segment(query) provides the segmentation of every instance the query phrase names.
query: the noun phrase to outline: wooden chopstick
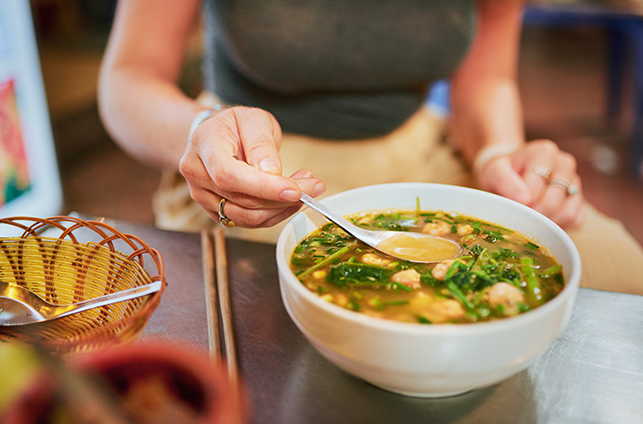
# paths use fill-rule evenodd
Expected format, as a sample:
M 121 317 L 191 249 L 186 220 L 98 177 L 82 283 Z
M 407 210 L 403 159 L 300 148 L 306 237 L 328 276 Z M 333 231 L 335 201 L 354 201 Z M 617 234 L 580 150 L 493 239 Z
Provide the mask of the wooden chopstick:
M 231 388 L 237 393 L 239 389 L 239 376 L 236 347 L 232 318 L 228 273 L 228 265 L 224 229 L 218 226 L 213 231 L 214 236 L 215 258 L 217 286 L 224 340 L 225 348 L 227 370 Z
M 215 274 L 215 257 L 211 230 L 205 228 L 201 233 L 202 257 L 206 302 L 207 320 L 209 347 L 209 352 L 211 360 L 217 363 L 221 361 L 221 350 L 217 293 Z

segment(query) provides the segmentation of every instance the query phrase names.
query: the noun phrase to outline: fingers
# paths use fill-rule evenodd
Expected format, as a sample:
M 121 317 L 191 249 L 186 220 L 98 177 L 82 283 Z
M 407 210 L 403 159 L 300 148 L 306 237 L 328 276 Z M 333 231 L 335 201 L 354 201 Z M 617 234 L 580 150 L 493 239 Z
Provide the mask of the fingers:
M 547 179 L 537 173 L 538 170 L 546 170 L 551 174 L 552 170 L 558 169 L 557 164 L 558 156 L 560 152 L 557 146 L 553 142 L 542 140 L 544 141 L 534 141 L 528 144 L 525 149 L 513 158 L 516 164 L 515 168 L 521 174 L 524 181 L 529 188 L 532 198 L 532 203 L 536 203 L 540 201 L 545 192 L 548 188 Z M 576 171 L 565 171 L 566 174 Z
M 188 181 L 202 188 L 242 203 L 247 202 L 251 208 L 252 197 L 274 202 L 298 202 L 302 190 L 290 179 L 281 177 L 281 165 L 278 154 L 278 148 L 281 133 L 271 115 L 262 110 L 249 108 L 233 108 L 224 111 L 203 123 L 194 131 L 192 141 L 188 147 L 180 165 L 180 171 Z M 258 168 L 263 161 L 269 172 L 263 172 Z M 257 162 L 255 167 L 246 161 L 251 159 Z M 274 138 L 273 134 L 279 135 L 279 140 Z
M 247 163 L 263 172 L 275 175 L 282 175 L 281 161 L 278 152 L 281 140 L 281 132 L 280 127 L 273 115 L 259 109 L 249 108 L 236 108 L 232 110 L 235 114 L 238 125 L 239 134 L 243 148 L 242 149 Z
M 479 179 L 483 188 L 520 202 L 544 214 L 564 228 L 572 228 L 581 225 L 584 219 L 583 198 L 581 180 L 577 172 L 577 164 L 575 159 L 571 154 L 561 151 L 556 144 L 548 140 L 539 140 L 527 143 L 523 149 L 511 155 L 497 158 L 489 162 L 480 172 Z
M 249 228 L 264 227 L 273 225 L 293 214 L 301 208 L 302 204 L 298 202 L 294 205 L 290 203 L 281 203 L 267 206 L 260 202 L 256 203 L 250 202 L 238 203 L 229 199 L 226 205 L 226 215 L 242 226 Z M 312 177 L 311 173 L 307 172 L 303 178 L 293 178 L 293 181 L 300 186 L 302 192 L 314 197 L 319 196 L 325 190 L 325 186 L 321 180 Z
M 247 203 L 241 204 L 226 198 L 224 214 L 227 218 L 235 222 L 235 225 L 250 228 L 266 227 L 274 225 L 280 222 L 295 213 L 301 208 L 302 204 L 298 202 L 294 205 L 287 203 L 280 203 L 268 206 L 259 199 L 253 199 L 257 202 L 248 208 Z M 321 195 L 325 189 L 324 183 L 320 180 L 312 177 L 312 174 L 306 170 L 301 170 L 292 175 L 292 180 L 301 187 L 301 191 L 306 193 L 314 197 Z M 219 220 L 219 206 L 221 199 L 226 197 L 204 190 L 191 191 L 192 197 L 208 212 L 213 219 Z
M 325 191 L 324 183 L 305 170 L 298 171 L 290 177 L 283 177 L 278 151 L 281 140 L 281 130 L 275 118 L 268 112 L 256 108 L 236 107 L 224 111 L 203 122 L 192 134 L 191 140 L 180 162 L 180 172 L 186 178 L 192 198 L 204 208 L 213 219 L 219 219 L 219 203 L 225 198 L 225 215 L 238 225 L 251 228 L 273 225 L 297 211 L 301 206 L 299 202 L 302 191 L 316 197 Z
M 584 217 L 582 186 L 580 177 L 566 168 L 558 165 L 548 178 L 541 177 L 547 186 L 541 198 L 531 206 L 556 222 L 562 227 L 567 228 L 573 228 L 581 225 Z
M 584 218 L 582 186 L 580 177 L 577 173 L 577 162 L 573 155 L 560 150 L 555 143 L 548 140 L 540 140 L 529 143 L 529 147 L 525 150 L 522 157 L 518 156 L 518 160 L 524 180 L 531 190 L 533 198 L 529 205 L 536 210 L 544 214 L 564 228 L 571 228 L 579 226 Z
M 478 177 L 484 183 L 482 188 L 497 193 L 523 204 L 529 204 L 533 198 L 529 187 L 521 177 L 512 167 L 508 157 L 500 157 L 495 159 L 483 170 L 483 174 Z

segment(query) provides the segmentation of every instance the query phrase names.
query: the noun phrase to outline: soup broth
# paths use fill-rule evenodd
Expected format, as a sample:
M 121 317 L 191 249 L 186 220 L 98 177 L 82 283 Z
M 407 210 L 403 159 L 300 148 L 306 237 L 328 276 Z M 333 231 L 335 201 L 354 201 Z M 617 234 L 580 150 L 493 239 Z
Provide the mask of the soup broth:
M 500 319 L 517 315 L 536 308 L 556 296 L 564 287 L 562 268 L 546 249 L 534 243 L 515 231 L 465 216 L 437 211 L 415 211 L 380 211 L 364 212 L 346 217 L 353 223 L 369 230 L 389 230 L 405 232 L 421 232 L 454 240 L 463 248 L 460 258 L 447 260 L 434 264 L 422 264 L 396 259 L 372 248 L 357 240 L 332 223 L 327 224 L 310 234 L 297 245 L 291 257 L 291 268 L 305 286 L 324 300 L 354 311 L 381 318 L 424 324 L 451 323 L 470 323 Z

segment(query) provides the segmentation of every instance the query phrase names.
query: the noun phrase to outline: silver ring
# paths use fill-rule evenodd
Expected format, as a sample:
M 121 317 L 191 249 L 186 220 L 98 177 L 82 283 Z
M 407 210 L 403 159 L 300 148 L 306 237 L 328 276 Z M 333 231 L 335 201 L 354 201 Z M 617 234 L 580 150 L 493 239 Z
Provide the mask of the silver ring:
M 225 215 L 224 208 L 227 201 L 227 199 L 223 198 L 221 198 L 218 209 L 219 221 L 219 223 L 223 226 L 227 228 L 233 227 L 236 225 L 235 222 L 230 219 Z
M 534 169 L 534 173 L 535 173 L 546 180 L 549 180 L 551 176 L 552 172 L 548 167 L 542 166 L 536 166 Z
M 551 178 L 553 179 L 549 180 L 549 185 L 557 187 L 562 189 L 569 195 L 574 195 L 578 193 L 578 188 L 577 186 L 572 184 L 568 181 L 564 179 L 560 178 Z

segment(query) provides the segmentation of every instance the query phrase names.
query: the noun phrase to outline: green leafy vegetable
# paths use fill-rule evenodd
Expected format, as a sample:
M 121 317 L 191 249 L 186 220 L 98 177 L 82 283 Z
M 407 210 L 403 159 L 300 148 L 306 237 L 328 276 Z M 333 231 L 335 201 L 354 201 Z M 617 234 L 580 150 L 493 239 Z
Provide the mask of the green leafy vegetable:
M 376 266 L 356 263 L 343 263 L 331 267 L 329 272 L 326 277 L 326 281 L 338 287 L 343 287 L 348 284 L 353 285 L 370 285 L 378 283 L 382 284 L 386 284 L 393 272 L 391 270 Z
M 536 305 L 541 305 L 544 301 L 540 284 L 536 274 L 536 270 L 533 264 L 533 258 L 522 258 L 521 262 L 522 264 L 521 268 L 525 276 L 526 286 L 526 293 L 528 297 L 530 297 L 531 302 Z
M 432 324 L 432 322 L 426 318 L 422 316 L 418 316 L 417 319 L 419 323 L 424 324 Z
M 339 250 L 332 255 L 331 255 L 324 260 L 320 262 L 303 272 L 298 275 L 300 279 L 333 261 L 340 256 L 350 250 L 350 247 L 346 247 Z

